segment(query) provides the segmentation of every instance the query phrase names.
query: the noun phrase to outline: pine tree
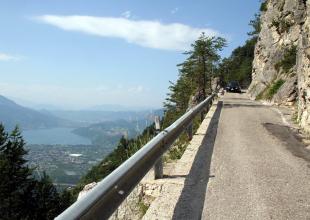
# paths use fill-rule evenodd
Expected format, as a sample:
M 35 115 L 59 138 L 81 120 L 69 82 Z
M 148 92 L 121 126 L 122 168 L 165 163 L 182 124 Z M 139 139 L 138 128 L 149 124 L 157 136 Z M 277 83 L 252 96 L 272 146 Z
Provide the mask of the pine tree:
M 203 32 L 200 37 L 191 45 L 191 49 L 183 54 L 188 56 L 184 62 L 178 65 L 179 69 L 179 78 L 176 83 L 171 83 L 168 95 L 164 104 L 165 110 L 165 115 L 163 125 L 165 127 L 169 126 L 173 122 L 179 117 L 188 109 L 189 102 L 193 96 L 196 103 L 205 99 L 208 93 L 212 93 L 212 79 L 214 76 L 214 71 L 220 59 L 219 53 L 226 44 L 226 39 L 219 37 L 207 37 Z
M 35 185 L 35 180 L 31 177 L 32 171 L 26 164 L 27 161 L 23 157 L 28 153 L 24 148 L 25 144 L 17 127 L 14 130 L 10 135 L 5 132 L 3 125 L 0 124 L 0 177 L 1 175 L 0 184 L 0 215 L 2 219 L 31 219 L 32 215 L 32 211 L 34 206 L 31 193 Z
M 194 77 L 197 83 L 198 89 L 202 95 L 202 99 L 206 99 L 206 89 L 209 89 L 210 92 L 212 92 L 212 88 L 211 83 L 212 83 L 213 71 L 215 68 L 216 63 L 220 60 L 220 55 L 217 53 L 220 51 L 226 46 L 226 39 L 219 37 L 207 37 L 203 32 L 202 35 L 191 45 L 192 49 L 184 54 L 189 55 L 187 60 L 180 66 L 186 67 L 186 65 L 191 64 L 191 70 L 187 74 L 192 75 L 189 77 Z
M 42 178 L 40 180 L 36 180 L 32 175 L 33 169 L 28 168 L 26 159 L 24 158 L 28 152 L 24 149 L 25 143 L 17 126 L 9 135 L 5 130 L 4 125 L 0 124 L 0 199 L 0 218 L 5 220 L 24 219 L 38 220 L 53 219 L 70 204 L 65 199 L 63 203 L 55 187 L 52 183 L 48 176 L 44 173 Z
M 254 19 L 250 21 L 249 25 L 254 29 L 249 32 L 248 31 L 248 35 L 252 37 L 257 38 L 261 30 L 261 23 L 260 18 L 261 20 L 261 14 L 259 13 L 254 15 Z
M 49 176 L 44 172 L 40 180 L 36 181 L 36 183 L 33 192 L 32 191 L 34 201 L 36 205 L 34 215 L 34 219 L 52 219 L 56 216 L 61 212 L 63 208 L 61 207 L 60 198 L 55 186 L 53 184 Z

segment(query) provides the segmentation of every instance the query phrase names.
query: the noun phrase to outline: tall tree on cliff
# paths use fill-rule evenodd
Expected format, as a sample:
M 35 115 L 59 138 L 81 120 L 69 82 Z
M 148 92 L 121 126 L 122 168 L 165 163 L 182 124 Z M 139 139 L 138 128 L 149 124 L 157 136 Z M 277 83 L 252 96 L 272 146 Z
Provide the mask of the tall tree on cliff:
M 212 88 L 211 84 L 213 75 L 213 71 L 215 68 L 216 63 L 221 59 L 219 53 L 226 45 L 226 39 L 219 37 L 207 37 L 203 32 L 200 37 L 191 45 L 192 49 L 184 53 L 189 56 L 185 62 L 179 65 L 182 71 L 195 81 L 196 81 L 196 85 L 198 90 L 202 96 L 202 99 L 205 99 L 207 94 L 207 89 L 211 94 Z M 188 72 L 188 66 L 192 68 Z
M 248 34 L 251 38 L 252 40 L 254 37 L 256 41 L 261 30 L 261 23 L 260 18 L 261 20 L 261 14 L 256 14 L 255 13 L 253 21 L 251 19 L 249 24 L 252 28 L 252 29 Z
M 221 51 L 226 45 L 226 39 L 219 37 L 207 37 L 203 32 L 200 37 L 191 45 L 191 49 L 183 54 L 188 56 L 184 62 L 178 65 L 179 69 L 179 77 L 176 83 L 171 83 L 169 88 L 170 92 L 167 95 L 166 101 L 164 104 L 165 110 L 164 127 L 168 126 L 187 110 L 189 102 L 193 95 L 196 102 L 200 102 L 206 98 L 207 94 L 212 92 L 212 88 L 211 84 L 213 75 L 213 71 L 220 59 L 219 51 Z

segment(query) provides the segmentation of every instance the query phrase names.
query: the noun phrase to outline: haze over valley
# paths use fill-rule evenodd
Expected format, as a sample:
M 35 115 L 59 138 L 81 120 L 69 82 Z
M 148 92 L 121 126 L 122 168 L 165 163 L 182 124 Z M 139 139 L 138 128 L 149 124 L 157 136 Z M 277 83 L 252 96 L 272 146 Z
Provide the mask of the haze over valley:
M 38 177 L 45 170 L 51 177 L 54 182 L 63 187 L 73 185 L 94 165 L 100 161 L 114 149 L 122 136 L 129 138 L 133 138 L 142 132 L 145 127 L 153 123 L 155 115 L 162 116 L 163 110 L 141 109 L 136 110 L 116 105 L 104 105 L 86 110 L 66 110 L 46 109 L 36 110 L 20 105 L 4 96 L 0 96 L 0 120 L 8 131 L 12 130 L 17 124 L 20 128 L 23 136 L 26 142 L 26 147 L 29 151 L 27 158 L 29 161 L 29 165 L 36 168 Z M 104 110 L 105 106 L 107 110 Z

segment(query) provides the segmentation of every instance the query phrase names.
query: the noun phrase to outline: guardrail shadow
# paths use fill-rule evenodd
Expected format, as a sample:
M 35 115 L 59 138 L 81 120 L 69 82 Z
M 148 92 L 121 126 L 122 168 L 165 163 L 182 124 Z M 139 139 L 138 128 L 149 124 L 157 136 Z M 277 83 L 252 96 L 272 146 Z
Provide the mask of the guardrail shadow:
M 172 219 L 178 220 L 183 219 L 189 219 L 193 220 L 197 219 L 201 219 L 205 198 L 209 178 L 214 177 L 213 175 L 210 175 L 210 168 L 214 145 L 220 116 L 223 105 L 223 102 L 219 101 L 217 105 L 217 108 L 211 120 L 201 145 L 199 148 L 194 160 L 190 173 L 186 177 L 183 190 L 174 210 L 174 214 Z

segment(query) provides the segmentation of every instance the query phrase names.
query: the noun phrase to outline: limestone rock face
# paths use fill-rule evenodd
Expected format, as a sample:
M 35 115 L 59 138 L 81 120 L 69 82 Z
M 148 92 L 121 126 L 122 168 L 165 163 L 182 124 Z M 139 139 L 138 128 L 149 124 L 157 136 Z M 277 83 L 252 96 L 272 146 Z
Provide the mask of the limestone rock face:
M 279 78 L 279 73 L 274 66 L 283 58 L 284 52 L 288 47 L 297 46 L 300 33 L 300 28 L 299 21 L 302 16 L 295 12 L 299 10 L 299 0 L 268 0 L 267 6 L 268 10 L 262 13 L 261 20 L 261 30 L 255 50 L 255 56 L 253 64 L 252 82 L 249 89 L 249 93 L 252 97 L 256 97 L 261 92 L 276 79 Z
M 296 100 L 297 96 L 297 76 L 295 76 L 287 79 L 286 82 L 285 82 L 274 96 L 273 98 L 273 102 L 280 104 L 289 105 L 289 106 L 293 105 Z
M 302 127 L 304 127 L 310 133 L 310 4 L 308 0 L 306 4 L 305 15 L 305 19 L 302 25 L 301 33 L 299 37 L 299 49 L 297 65 L 298 81 L 298 118 Z
M 254 98 L 270 86 L 277 80 L 281 79 L 285 82 L 274 96 L 272 101 L 276 103 L 293 105 L 294 101 L 298 103 L 299 119 L 301 126 L 310 132 L 310 41 L 310 2 L 305 0 L 267 0 L 267 11 L 263 12 L 261 16 L 261 30 L 255 50 L 255 56 L 253 64 L 252 82 L 248 91 L 249 95 Z M 291 69 L 289 73 L 285 73 L 280 69 L 276 67 L 276 64 L 282 61 L 287 50 L 293 47 L 297 47 L 296 62 L 296 66 Z
M 153 175 L 153 171 L 152 169 L 134 189 L 118 208 L 108 220 L 120 220 L 118 219 L 127 220 L 140 220 L 145 213 L 143 213 L 147 210 L 142 209 L 147 209 L 154 200 L 160 195 L 162 188 L 163 182 L 159 180 L 154 180 Z
M 79 194 L 77 200 L 81 200 L 81 198 L 82 198 L 98 184 L 96 182 L 92 182 L 92 183 L 85 185 L 83 189 Z

